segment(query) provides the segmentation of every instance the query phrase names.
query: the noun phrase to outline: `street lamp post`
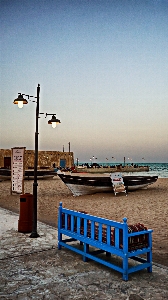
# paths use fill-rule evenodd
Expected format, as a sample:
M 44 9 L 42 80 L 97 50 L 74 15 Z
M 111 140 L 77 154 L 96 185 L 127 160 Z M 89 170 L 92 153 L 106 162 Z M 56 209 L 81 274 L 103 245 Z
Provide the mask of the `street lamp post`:
M 39 237 L 39 234 L 37 232 L 37 188 L 38 184 L 37 180 L 37 176 L 38 156 L 38 129 L 39 109 L 39 102 L 40 88 L 40 84 L 38 84 L 37 89 L 37 98 L 36 96 L 37 101 L 32 101 L 35 102 L 36 102 L 36 122 L 35 141 L 35 147 L 34 166 L 34 173 L 33 192 L 33 218 L 32 231 L 30 236 L 31 238 L 35 238 Z M 21 108 L 23 107 L 23 104 L 27 104 L 28 102 L 27 100 L 23 98 L 23 96 L 24 94 L 19 93 L 19 94 L 18 98 L 14 100 L 13 104 L 18 104 L 18 107 Z M 55 114 L 52 114 L 52 118 L 52 119 L 48 121 L 48 124 L 51 124 L 53 128 L 55 128 L 57 123 L 60 123 L 60 120 L 56 119 Z M 34 96 L 25 95 L 29 97 L 27 98 Z M 47 115 L 51 115 L 46 113 L 46 118 L 47 116 Z
M 36 113 L 36 123 L 35 140 L 35 148 L 34 165 L 34 175 L 33 192 L 33 221 L 32 232 L 30 236 L 30 237 L 35 238 L 39 237 L 38 233 L 37 232 L 37 185 L 38 187 L 37 178 L 37 174 L 38 156 L 38 127 L 39 109 L 39 98 L 40 90 L 40 86 L 38 83 L 37 90 L 37 96 Z

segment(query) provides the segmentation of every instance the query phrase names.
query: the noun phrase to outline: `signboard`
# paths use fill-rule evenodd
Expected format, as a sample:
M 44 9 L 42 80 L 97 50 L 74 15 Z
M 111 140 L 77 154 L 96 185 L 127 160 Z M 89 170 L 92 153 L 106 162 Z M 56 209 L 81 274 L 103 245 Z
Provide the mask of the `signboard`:
M 24 193 L 23 181 L 24 171 L 24 154 L 25 148 L 12 148 L 12 154 L 11 171 L 11 178 L 12 188 L 12 192 L 20 193 Z

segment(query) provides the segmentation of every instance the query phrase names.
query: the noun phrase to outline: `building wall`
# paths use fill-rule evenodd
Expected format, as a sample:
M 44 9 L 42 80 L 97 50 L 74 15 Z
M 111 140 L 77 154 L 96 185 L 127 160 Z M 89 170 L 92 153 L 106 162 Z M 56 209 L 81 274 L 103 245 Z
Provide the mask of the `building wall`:
M 74 157 L 73 152 L 69 152 L 51 151 L 38 151 L 38 168 L 52 168 L 54 165 L 55 163 L 55 167 L 60 167 L 60 161 L 61 159 L 65 160 L 66 164 L 66 168 L 70 168 L 74 166 Z M 25 148 L 25 157 L 24 155 L 25 161 L 25 169 L 32 168 L 34 168 L 34 150 L 26 150 Z M 3 168 L 4 166 L 4 157 L 11 157 L 11 149 L 0 149 L 0 168 Z

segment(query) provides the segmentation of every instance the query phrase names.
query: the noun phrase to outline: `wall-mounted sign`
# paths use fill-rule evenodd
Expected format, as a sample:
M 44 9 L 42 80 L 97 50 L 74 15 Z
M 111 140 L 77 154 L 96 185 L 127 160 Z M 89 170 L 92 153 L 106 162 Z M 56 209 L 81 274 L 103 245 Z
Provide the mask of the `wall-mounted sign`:
M 24 193 L 23 179 L 24 175 L 24 154 L 25 148 L 12 148 L 12 154 L 11 171 L 11 178 L 12 188 L 12 192 L 20 193 Z

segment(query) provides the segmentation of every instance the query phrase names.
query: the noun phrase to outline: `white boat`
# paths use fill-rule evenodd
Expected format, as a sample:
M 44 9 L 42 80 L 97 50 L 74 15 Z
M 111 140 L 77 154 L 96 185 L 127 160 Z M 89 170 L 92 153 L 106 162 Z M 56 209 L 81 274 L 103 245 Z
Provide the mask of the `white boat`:
M 107 192 L 113 192 L 112 180 L 111 179 L 110 174 L 99 174 L 95 175 L 82 173 L 70 174 L 66 174 L 58 170 L 57 174 L 75 196 L 98 193 Z M 129 176 L 125 175 L 127 176 L 123 176 L 123 179 L 125 187 L 127 192 L 129 191 L 133 191 L 139 189 L 145 188 L 151 184 L 152 184 L 157 181 L 158 177 L 159 176 Z

